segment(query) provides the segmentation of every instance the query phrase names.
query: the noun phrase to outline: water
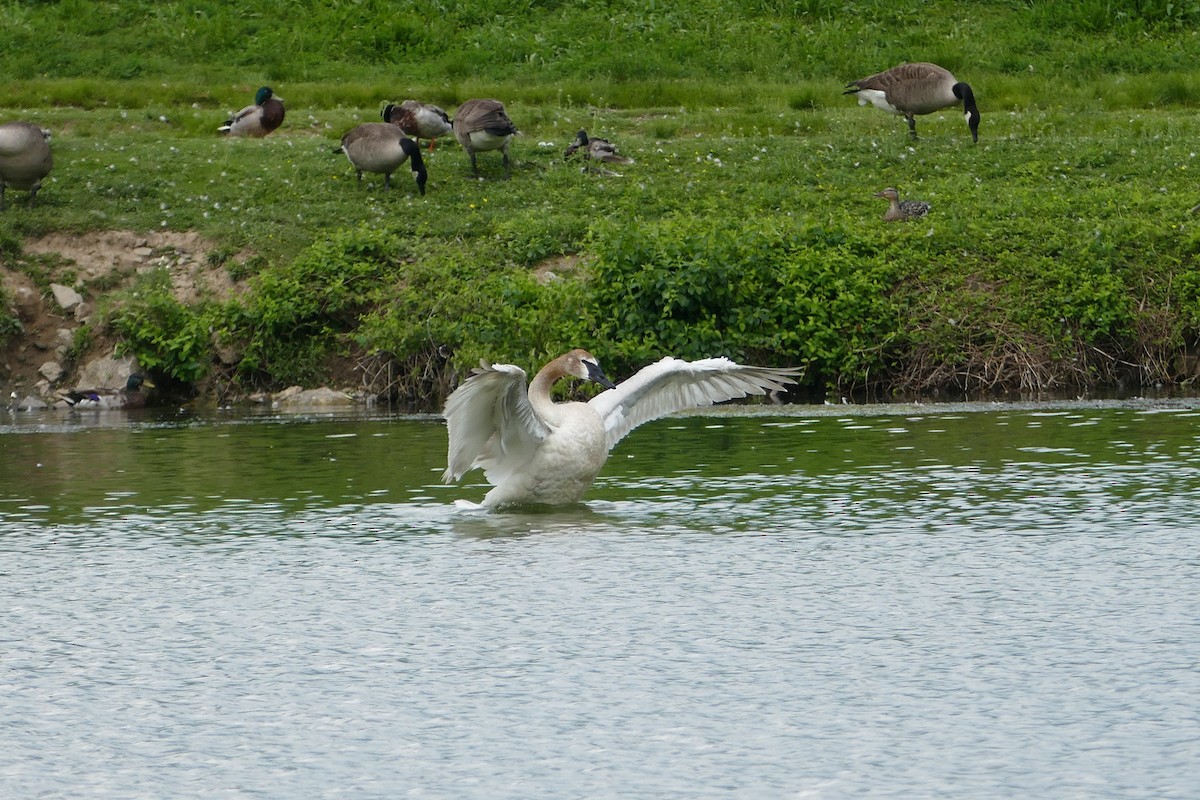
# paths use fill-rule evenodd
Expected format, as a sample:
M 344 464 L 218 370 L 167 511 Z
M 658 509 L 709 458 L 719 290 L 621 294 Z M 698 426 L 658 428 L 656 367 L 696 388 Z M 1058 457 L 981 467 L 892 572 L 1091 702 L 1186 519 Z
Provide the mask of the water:
M 804 410 L 788 418 L 733 414 L 664 420 L 638 430 L 618 447 L 584 506 L 548 513 L 456 512 L 454 498 L 481 499 L 485 489 L 475 472 L 463 486 L 443 487 L 445 430 L 433 419 L 373 417 L 162 418 L 107 415 L 0 417 L 0 797 L 124 798 L 847 798 L 1193 798 L 1200 784 L 1200 412 L 1187 404 Z

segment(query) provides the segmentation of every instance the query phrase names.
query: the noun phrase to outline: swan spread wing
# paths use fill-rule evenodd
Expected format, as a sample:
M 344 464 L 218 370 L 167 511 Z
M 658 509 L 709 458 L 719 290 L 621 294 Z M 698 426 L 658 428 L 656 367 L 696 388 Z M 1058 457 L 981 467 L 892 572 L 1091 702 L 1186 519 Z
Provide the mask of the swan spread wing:
M 604 421 L 609 450 L 638 425 L 687 408 L 708 406 L 718 402 L 786 388 L 798 373 L 798 369 L 775 368 L 741 365 L 722 357 L 689 362 L 666 356 L 657 363 L 647 366 L 615 388 L 604 391 L 588 402 Z
M 447 421 L 449 445 L 448 466 L 441 477 L 444 483 L 454 482 L 468 471 L 477 467 L 483 468 L 493 483 L 496 469 L 505 473 L 520 468 L 536 450 L 537 445 L 550 431 L 537 415 L 528 398 L 525 371 L 515 365 L 482 363 L 472 376 L 461 384 L 448 398 L 443 413 Z

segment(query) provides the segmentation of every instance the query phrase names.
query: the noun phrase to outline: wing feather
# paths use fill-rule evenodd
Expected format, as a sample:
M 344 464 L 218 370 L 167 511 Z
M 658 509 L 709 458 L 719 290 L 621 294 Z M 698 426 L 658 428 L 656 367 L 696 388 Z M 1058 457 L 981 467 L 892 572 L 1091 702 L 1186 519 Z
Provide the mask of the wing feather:
M 667 357 L 654 364 L 647 366 L 615 388 L 601 393 L 588 402 L 604 420 L 609 449 L 638 425 L 687 408 L 702 407 L 727 400 L 785 389 L 802 371 L 797 368 L 775 368 L 740 365 L 726 358 L 710 358 L 693 362 Z
M 473 468 L 482 468 L 490 474 L 500 461 L 511 465 L 505 472 L 518 468 L 526 459 L 521 458 L 522 453 L 532 455 L 537 445 L 549 432 L 528 400 L 526 373 L 515 365 L 482 363 L 480 367 L 449 396 L 443 411 L 448 430 L 448 465 L 442 476 L 443 483 L 452 483 Z

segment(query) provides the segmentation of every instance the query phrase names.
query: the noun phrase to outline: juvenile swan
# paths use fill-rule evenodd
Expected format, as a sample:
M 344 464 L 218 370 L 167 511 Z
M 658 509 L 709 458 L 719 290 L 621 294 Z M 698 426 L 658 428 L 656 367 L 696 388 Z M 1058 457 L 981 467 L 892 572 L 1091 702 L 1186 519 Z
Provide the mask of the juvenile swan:
M 526 389 L 526 373 L 516 365 L 484 363 L 448 397 L 444 411 L 448 429 L 448 466 L 441 477 L 444 483 L 454 482 L 471 469 L 481 468 L 494 488 L 483 498 L 485 508 L 516 504 L 562 505 L 579 502 L 605 463 L 609 451 L 636 426 L 677 411 L 755 394 L 784 390 L 801 370 L 740 365 L 722 357 L 689 362 L 669 357 L 644 368 L 617 386 L 605 376 L 593 354 L 578 348 L 544 365 Z M 559 379 L 568 376 L 596 382 L 608 389 L 587 402 L 553 402 L 550 390 Z

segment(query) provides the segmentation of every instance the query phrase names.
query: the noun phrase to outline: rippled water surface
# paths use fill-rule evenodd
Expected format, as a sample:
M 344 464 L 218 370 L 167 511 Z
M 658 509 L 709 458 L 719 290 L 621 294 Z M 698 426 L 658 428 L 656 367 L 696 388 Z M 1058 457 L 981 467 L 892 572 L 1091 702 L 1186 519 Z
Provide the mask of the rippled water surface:
M 446 431 L 435 419 L 373 417 L 167 418 L 54 414 L 0 418 L 0 796 L 95 798 L 717 798 L 953 797 L 1196 798 L 1200 777 L 1200 408 L 1177 404 L 787 410 L 789 417 L 732 413 L 662 420 L 621 442 L 583 506 L 553 512 L 493 514 L 455 510 L 454 499 L 480 500 L 485 490 L 476 472 L 462 486 L 441 486 Z

